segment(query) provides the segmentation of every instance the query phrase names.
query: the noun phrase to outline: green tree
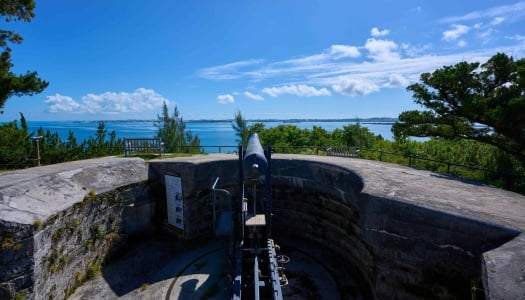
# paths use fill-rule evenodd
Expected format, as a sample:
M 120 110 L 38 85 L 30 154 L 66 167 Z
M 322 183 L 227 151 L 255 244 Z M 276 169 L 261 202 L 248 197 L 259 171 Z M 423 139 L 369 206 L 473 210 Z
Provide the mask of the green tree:
M 186 129 L 186 124 L 181 116 L 179 116 L 179 112 L 176 105 L 171 116 L 169 113 L 167 105 L 164 101 L 161 115 L 158 115 L 158 119 L 155 124 L 158 128 L 157 136 L 159 137 L 164 144 L 165 151 L 169 153 L 178 152 L 189 152 L 196 153 L 200 152 L 200 140 L 198 136 L 192 134 L 192 132 Z
M 0 124 L 0 167 L 5 168 L 15 168 L 30 164 L 29 159 L 32 158 L 32 145 L 30 139 L 30 135 L 28 131 L 28 127 L 24 116 L 20 113 L 20 127 L 18 126 L 18 122 L 14 121 L 9 123 Z
M 399 121 L 394 124 L 392 129 L 395 137 L 400 138 L 407 136 L 432 137 L 441 137 L 449 139 L 469 139 L 492 145 L 518 158 L 521 162 L 525 162 L 525 59 L 516 60 L 502 53 L 497 53 L 484 64 L 461 62 L 452 66 L 446 66 L 436 70 L 432 73 L 425 73 L 421 75 L 420 82 L 409 86 L 407 90 L 412 92 L 415 103 L 422 105 L 427 110 L 421 111 L 414 110 L 404 112 L 399 115 Z
M 278 152 L 287 153 L 300 152 L 299 147 L 304 147 L 308 146 L 310 139 L 310 134 L 308 129 L 300 129 L 295 125 L 291 125 L 288 124 L 284 125 L 278 125 L 278 126 L 265 129 L 258 133 L 261 139 L 261 143 L 265 145 L 271 145 L 274 150 Z
M 67 156 L 65 157 L 66 161 L 71 161 L 80 159 L 85 158 L 85 156 L 83 152 L 83 148 L 78 143 L 73 131 L 69 129 L 68 134 L 68 138 L 65 145 L 66 150 L 66 154 Z
M 18 34 L 12 31 L 0 29 L 0 48 L 2 48 L 0 55 L 0 113 L 3 113 L 5 103 L 9 97 L 14 96 L 32 95 L 43 91 L 48 86 L 48 82 L 44 81 L 37 76 L 37 72 L 28 72 L 22 75 L 16 75 L 10 71 L 13 66 L 11 59 L 11 49 L 8 44 L 20 44 L 23 38 Z M 2 0 L 0 3 L 0 15 L 5 18 L 6 22 L 21 20 L 29 23 L 34 16 L 35 0 Z
M 309 144 L 310 146 L 314 146 L 318 147 L 323 146 L 328 146 L 330 143 L 330 133 L 325 129 L 321 127 L 317 126 L 313 126 L 311 132 L 310 131 Z
M 376 136 L 366 127 L 362 127 L 359 123 L 348 125 L 343 126 L 342 137 L 345 146 L 355 146 L 360 147 L 369 148 L 373 147 Z
M 248 146 L 247 145 L 249 135 L 249 131 L 248 122 L 242 115 L 241 111 L 239 109 L 235 114 L 234 119 L 232 122 L 232 127 L 235 132 L 235 133 L 238 138 L 236 141 L 238 145 L 242 145 L 244 147 Z
M 80 149 L 85 149 L 85 155 L 90 158 L 95 157 L 100 157 L 110 155 L 114 155 L 123 153 L 124 149 L 124 144 L 122 140 L 116 138 L 116 132 L 113 130 L 109 132 L 108 131 L 103 121 L 98 123 L 97 130 L 94 137 L 90 137 L 81 144 Z M 68 137 L 69 143 L 71 143 L 71 137 Z M 67 147 L 68 142 L 67 141 L 63 147 Z M 107 139 L 109 136 L 109 140 Z
M 265 130 L 265 124 L 262 122 L 257 122 L 250 124 L 248 128 L 248 132 L 247 136 L 249 137 L 252 133 L 257 133 L 259 134 Z M 262 140 L 260 141 L 262 145 L 266 145 Z

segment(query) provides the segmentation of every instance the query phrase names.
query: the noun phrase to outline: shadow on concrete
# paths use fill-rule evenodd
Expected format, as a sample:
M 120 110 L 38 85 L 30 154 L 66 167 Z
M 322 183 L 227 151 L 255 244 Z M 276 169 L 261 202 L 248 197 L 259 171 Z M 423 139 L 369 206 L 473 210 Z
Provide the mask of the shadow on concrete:
M 180 292 L 178 299 L 182 300 L 187 299 L 194 299 L 195 297 L 195 293 L 197 289 L 197 285 L 199 281 L 196 279 L 193 279 L 186 281 L 182 284 Z
M 139 240 L 134 240 L 105 266 L 102 274 L 105 280 L 114 293 L 120 297 L 138 289 L 144 288 L 154 283 L 173 278 L 177 276 L 180 271 L 176 266 L 176 258 L 188 249 L 183 246 L 179 242 L 156 236 L 158 237 L 144 237 Z
M 446 174 L 435 173 L 431 173 L 431 176 L 443 179 L 458 181 L 464 183 L 473 185 L 478 186 L 487 186 L 489 185 L 480 182 L 468 179 Z

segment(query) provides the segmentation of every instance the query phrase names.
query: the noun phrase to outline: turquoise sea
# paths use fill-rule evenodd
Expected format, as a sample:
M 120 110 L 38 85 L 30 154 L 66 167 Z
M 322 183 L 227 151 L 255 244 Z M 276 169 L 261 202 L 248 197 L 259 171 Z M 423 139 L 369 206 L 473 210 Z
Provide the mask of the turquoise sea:
M 185 121 L 187 129 L 200 138 L 201 144 L 206 152 L 218 152 L 217 146 L 236 146 L 236 137 L 230 121 L 224 121 Z M 94 137 L 97 131 L 98 121 L 28 121 L 28 125 L 31 132 L 36 130 L 41 127 L 45 130 L 58 133 L 59 137 L 63 140 L 67 140 L 68 134 L 71 129 L 79 142 L 90 137 Z M 154 121 L 141 121 L 131 120 L 129 121 L 104 121 L 105 126 L 108 131 L 114 130 L 119 138 L 127 138 L 152 137 L 156 135 L 158 129 L 155 125 Z M 343 126 L 356 123 L 351 122 L 333 121 L 324 120 L 320 121 L 304 121 L 296 120 L 288 121 L 262 121 L 268 129 L 282 124 L 291 125 L 295 125 L 301 128 L 311 129 L 315 125 L 331 131 L 337 128 L 343 128 Z M 393 136 L 390 130 L 392 122 L 365 122 L 361 121 L 360 124 L 365 127 L 368 127 L 370 131 L 387 139 L 392 140 Z

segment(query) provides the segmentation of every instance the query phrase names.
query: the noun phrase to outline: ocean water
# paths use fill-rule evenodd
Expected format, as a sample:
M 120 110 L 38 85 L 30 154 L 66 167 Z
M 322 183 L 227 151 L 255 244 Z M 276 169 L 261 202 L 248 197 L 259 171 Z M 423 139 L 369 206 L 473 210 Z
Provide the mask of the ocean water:
M 230 121 L 186 121 L 186 127 L 195 135 L 199 136 L 201 144 L 206 152 L 218 152 L 218 146 L 232 146 L 225 151 L 231 151 L 235 149 L 236 141 L 236 137 Z M 98 121 L 28 121 L 29 131 L 36 131 L 41 127 L 45 130 L 58 133 L 59 137 L 64 141 L 68 138 L 69 131 L 73 131 L 76 138 L 79 142 L 95 136 L 98 125 Z M 153 121 L 104 121 L 104 125 L 108 131 L 115 131 L 118 138 L 127 138 L 154 137 L 158 130 Z M 307 129 L 312 129 L 313 126 L 318 126 L 330 131 L 354 123 L 334 121 L 269 121 L 264 123 L 266 128 L 274 127 L 282 124 L 291 125 L 295 125 L 300 128 Z M 392 140 L 393 136 L 391 132 L 391 123 L 372 123 L 360 122 L 361 126 L 368 127 L 371 132 L 377 135 L 381 135 L 385 139 Z

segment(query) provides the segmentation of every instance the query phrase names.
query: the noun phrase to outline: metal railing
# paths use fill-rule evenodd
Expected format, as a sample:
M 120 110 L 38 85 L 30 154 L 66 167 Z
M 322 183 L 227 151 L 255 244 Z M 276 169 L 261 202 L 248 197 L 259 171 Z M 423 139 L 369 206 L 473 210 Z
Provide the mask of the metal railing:
M 478 166 L 461 164 L 455 162 L 438 160 L 424 157 L 420 155 L 390 152 L 381 150 L 357 147 L 353 146 L 304 146 L 298 147 L 282 146 L 272 147 L 273 153 L 289 153 L 356 158 L 375 160 L 400 164 L 413 168 L 429 170 L 437 173 L 456 177 L 468 180 L 483 182 L 525 194 L 525 175 L 485 168 Z M 238 146 L 206 146 L 209 148 L 215 147 L 220 152 L 220 150 L 228 147 L 233 148 Z M 209 153 L 218 153 L 216 152 L 206 152 Z
M 407 154 L 391 152 L 373 149 L 359 148 L 359 157 L 365 159 L 375 160 L 406 165 L 412 168 L 423 169 L 439 173 L 476 181 L 486 182 L 490 184 L 495 184 L 508 190 L 525 193 L 525 175 L 502 171 L 489 169 L 478 166 L 461 164 L 449 161 L 443 161 L 424 157 L 420 155 Z M 349 147 L 348 153 L 356 147 Z M 399 158 L 397 159 L 388 159 L 389 156 Z M 472 174 L 473 171 L 479 174 Z M 470 171 L 467 175 L 465 171 Z M 466 176 L 468 175 L 478 175 L 476 176 Z

